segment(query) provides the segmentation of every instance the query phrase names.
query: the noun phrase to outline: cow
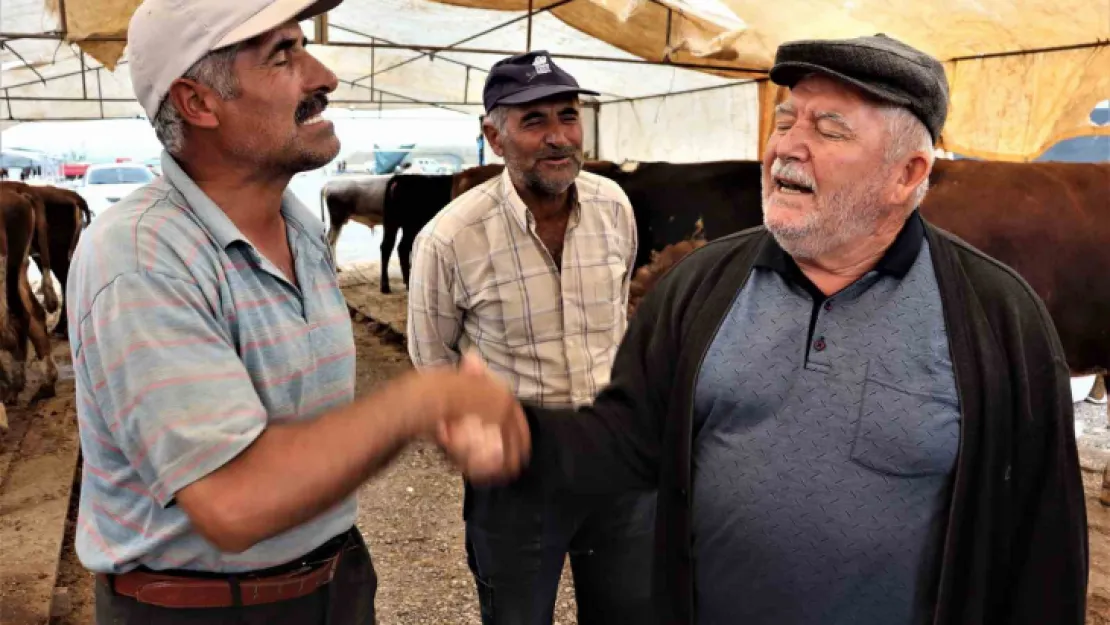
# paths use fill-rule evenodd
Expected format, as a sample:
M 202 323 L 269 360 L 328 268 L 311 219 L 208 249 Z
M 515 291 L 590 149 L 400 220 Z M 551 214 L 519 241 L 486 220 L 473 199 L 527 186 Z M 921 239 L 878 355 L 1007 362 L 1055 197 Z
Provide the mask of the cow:
M 388 274 L 388 266 L 398 230 L 404 231 L 397 251 L 400 262 L 404 285 L 408 288 L 411 268 L 411 251 L 416 235 L 436 214 L 450 202 L 455 176 L 439 174 L 404 174 L 395 176 L 390 180 L 385 198 L 383 240 L 381 246 L 381 294 L 391 293 Z
M 30 251 L 36 228 L 36 208 L 28 196 L 6 188 L 0 188 L 0 263 L 3 269 L 0 273 L 0 400 L 5 406 L 14 403 L 26 384 L 26 374 L 29 340 L 33 347 L 45 374 L 34 399 L 53 396 L 58 375 L 57 369 L 50 352 L 50 344 L 46 323 L 46 312 L 32 293 L 27 274 Z
M 328 241 L 335 259 L 337 242 L 341 231 L 349 219 L 363 224 L 372 229 L 384 223 L 384 207 L 386 188 L 392 175 L 382 175 L 350 179 L 330 180 L 321 188 L 321 220 L 329 224 Z M 325 210 L 328 216 L 325 220 Z
M 47 310 L 53 313 L 57 305 L 51 305 L 54 290 L 47 278 L 52 272 L 60 284 L 60 291 L 64 294 L 68 280 L 69 265 L 82 231 L 91 222 L 92 214 L 85 200 L 78 194 L 70 190 L 44 185 L 40 186 L 9 182 L 2 185 L 37 196 L 41 200 L 45 218 L 43 229 L 38 231 L 32 246 L 32 257 L 43 276 L 42 289 Z M 66 308 L 64 296 L 58 313 L 61 321 L 53 330 L 62 337 L 67 335 Z

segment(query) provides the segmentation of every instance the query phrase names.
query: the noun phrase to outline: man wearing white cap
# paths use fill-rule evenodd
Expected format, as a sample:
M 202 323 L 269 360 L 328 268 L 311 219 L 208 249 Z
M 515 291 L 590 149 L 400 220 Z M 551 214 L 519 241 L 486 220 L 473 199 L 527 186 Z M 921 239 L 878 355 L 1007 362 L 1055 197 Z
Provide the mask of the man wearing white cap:
M 331 124 L 320 117 L 337 77 L 308 53 L 298 22 L 333 8 L 340 0 L 147 0 L 136 10 L 128 34 L 130 69 L 135 91 L 164 146 L 163 177 L 114 205 L 90 226 L 75 253 L 67 295 L 84 467 L 76 545 L 82 563 L 97 574 L 97 623 L 160 623 L 372 624 L 376 579 L 369 553 L 356 527 L 356 488 L 416 437 L 436 437 L 471 479 L 485 480 L 515 474 L 528 454 L 527 432 L 519 406 L 508 391 L 479 371 L 445 369 L 400 378 L 368 397 L 354 399 L 355 350 L 349 319 L 321 223 L 285 189 L 294 174 L 328 164 L 340 149 Z

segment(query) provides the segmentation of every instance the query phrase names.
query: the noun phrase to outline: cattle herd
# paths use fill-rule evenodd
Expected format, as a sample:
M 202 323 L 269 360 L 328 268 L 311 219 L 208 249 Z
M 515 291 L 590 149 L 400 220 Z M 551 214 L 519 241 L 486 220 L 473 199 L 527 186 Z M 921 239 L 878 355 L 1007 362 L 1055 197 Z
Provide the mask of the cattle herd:
M 921 212 L 927 220 L 951 232 L 1016 270 L 1043 299 L 1058 331 L 1072 373 L 1078 375 L 1110 371 L 1110 211 L 1110 163 L 1004 163 L 963 160 L 937 160 Z M 45 374 L 37 396 L 52 396 L 58 372 L 51 358 L 47 313 L 58 314 L 57 334 L 66 335 L 64 294 L 70 261 L 81 231 L 92 220 L 87 204 L 78 194 L 62 188 L 3 180 L 0 184 L 0 365 L 0 400 L 8 406 L 25 387 L 30 343 Z M 628 195 L 636 215 L 639 244 L 629 312 L 671 265 L 704 242 L 759 225 L 762 220 L 760 163 L 751 161 L 726 161 L 690 164 L 586 162 L 586 170 L 615 180 Z M 329 241 L 334 250 L 341 229 L 349 220 L 383 228 L 381 292 L 391 291 L 386 269 L 400 230 L 399 258 L 405 285 L 409 280 L 411 247 L 417 232 L 454 198 L 502 173 L 502 165 L 485 165 L 452 175 L 398 174 L 390 176 L 345 177 L 329 181 L 321 191 L 321 219 L 330 224 Z M 31 290 L 26 270 L 33 259 L 43 275 L 41 303 Z M 7 425 L 0 405 L 0 430 Z
M 0 264 L 3 270 L 0 274 L 0 414 L 0 430 L 8 428 L 4 406 L 11 405 L 25 387 L 29 352 L 28 343 L 33 347 L 44 376 L 34 399 L 53 396 L 58 373 L 51 354 L 47 312 L 59 318 L 55 331 L 64 336 L 66 331 L 64 295 L 60 300 L 58 293 L 64 293 L 70 261 L 81 231 L 91 221 L 91 214 L 84 200 L 75 192 L 50 186 L 0 181 Z M 42 274 L 42 303 L 32 293 L 27 273 L 29 262 L 32 258 Z M 56 276 L 60 289 L 52 284 Z
M 1110 163 L 1006 163 L 965 160 L 938 160 L 930 180 L 930 191 L 921 208 L 923 217 L 1018 271 L 1044 301 L 1058 331 L 1071 371 L 1076 375 L 1106 372 L 1110 367 L 1110 207 Z M 760 162 L 730 161 L 684 164 L 660 162 L 619 164 L 597 161 L 585 163 L 586 170 L 612 179 L 626 191 L 635 212 L 640 244 L 632 290 L 636 301 L 681 254 L 701 245 L 694 239 L 712 240 L 762 223 Z M 330 181 L 321 192 L 321 218 L 329 223 L 333 245 L 343 225 L 351 218 L 369 226 L 384 225 L 381 290 L 389 293 L 387 267 L 398 229 L 403 231 L 398 251 L 406 285 L 412 241 L 421 228 L 454 197 L 500 174 L 502 165 L 485 165 L 450 175 L 408 175 L 378 176 Z

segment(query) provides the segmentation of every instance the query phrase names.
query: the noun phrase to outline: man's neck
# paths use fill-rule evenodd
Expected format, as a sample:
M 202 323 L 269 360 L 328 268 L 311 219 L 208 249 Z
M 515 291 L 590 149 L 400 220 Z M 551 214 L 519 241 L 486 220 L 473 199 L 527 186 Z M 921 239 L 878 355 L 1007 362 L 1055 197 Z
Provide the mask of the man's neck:
M 881 226 L 861 241 L 855 241 L 850 244 L 827 252 L 814 259 L 795 258 L 796 263 L 804 275 L 826 296 L 830 296 L 842 290 L 876 267 L 886 252 L 897 238 L 906 221 L 896 217 L 885 220 Z
M 542 222 L 566 218 L 570 214 L 571 204 L 571 192 L 570 188 L 557 195 L 549 195 L 535 192 L 522 183 L 518 182 L 515 176 L 511 176 L 514 187 L 525 206 L 538 222 Z
M 284 237 L 284 227 L 281 211 L 282 196 L 291 179 L 290 175 L 261 175 L 257 172 L 249 172 L 234 166 L 197 166 L 198 158 L 189 162 L 179 161 L 183 169 L 197 185 L 228 217 L 237 228 L 250 240 L 259 241 L 280 232 Z

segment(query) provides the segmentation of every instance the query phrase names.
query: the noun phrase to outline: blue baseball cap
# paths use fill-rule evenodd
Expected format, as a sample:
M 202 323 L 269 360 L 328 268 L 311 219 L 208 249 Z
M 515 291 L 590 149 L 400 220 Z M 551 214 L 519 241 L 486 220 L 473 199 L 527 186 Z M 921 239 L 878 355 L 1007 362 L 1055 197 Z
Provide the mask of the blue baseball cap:
M 485 84 L 483 94 L 483 103 L 487 113 L 498 105 L 521 105 L 565 94 L 577 94 L 600 95 L 596 92 L 581 88 L 574 78 L 555 64 L 547 51 L 539 50 L 506 58 L 496 63 L 491 69 Z

